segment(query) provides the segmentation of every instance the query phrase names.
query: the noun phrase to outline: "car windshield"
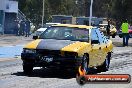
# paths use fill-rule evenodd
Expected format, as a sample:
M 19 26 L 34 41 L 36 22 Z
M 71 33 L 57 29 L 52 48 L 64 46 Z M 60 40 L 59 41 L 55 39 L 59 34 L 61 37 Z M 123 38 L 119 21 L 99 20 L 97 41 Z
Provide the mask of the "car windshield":
M 76 28 L 62 27 L 49 27 L 47 30 L 40 35 L 40 39 L 51 39 L 64 40 L 79 41 L 88 42 L 89 38 L 89 33 L 88 29 Z

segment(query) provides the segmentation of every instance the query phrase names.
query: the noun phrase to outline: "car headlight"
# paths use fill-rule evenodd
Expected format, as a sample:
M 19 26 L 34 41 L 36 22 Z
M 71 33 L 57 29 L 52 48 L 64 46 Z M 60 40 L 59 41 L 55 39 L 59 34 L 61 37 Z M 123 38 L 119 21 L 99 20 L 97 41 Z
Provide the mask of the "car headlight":
M 36 53 L 36 50 L 32 49 L 23 49 L 23 51 L 21 52 L 26 53 Z
M 74 52 L 64 52 L 65 57 L 73 57 L 74 58 L 78 57 L 78 53 Z

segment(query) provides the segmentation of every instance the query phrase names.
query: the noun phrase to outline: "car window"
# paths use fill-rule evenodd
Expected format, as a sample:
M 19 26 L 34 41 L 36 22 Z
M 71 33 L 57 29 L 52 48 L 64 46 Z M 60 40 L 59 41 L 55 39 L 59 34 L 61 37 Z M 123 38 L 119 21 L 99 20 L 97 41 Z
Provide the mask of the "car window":
M 108 38 L 107 40 L 106 36 L 104 36 L 104 41 L 107 45 L 108 42 Z
M 96 30 L 99 38 L 99 42 L 102 43 L 106 43 L 104 44 L 108 43 L 108 39 L 106 37 L 103 33 L 104 32 L 102 32 L 98 30 Z
M 97 37 L 95 38 L 98 38 L 100 44 L 104 44 L 102 43 L 106 44 L 108 42 L 108 38 L 107 40 L 106 36 L 104 36 L 103 32 L 99 31 L 99 29 L 96 29 L 95 32 Z M 95 36 L 96 35 L 92 36 L 95 37 Z
M 91 32 L 91 40 L 99 40 L 97 33 L 95 29 L 92 29 Z
M 102 42 L 106 44 L 107 42 L 108 44 L 108 40 L 109 40 L 102 32 L 103 39 L 104 41 Z
M 99 39 L 100 44 L 104 43 L 104 41 L 103 34 L 98 30 L 100 29 L 96 29 L 97 34 Z
M 87 29 L 84 29 L 78 30 L 78 28 L 75 28 L 77 29 L 72 31 L 73 37 L 74 35 L 76 39 L 83 39 L 88 41 L 88 39 L 89 33 Z

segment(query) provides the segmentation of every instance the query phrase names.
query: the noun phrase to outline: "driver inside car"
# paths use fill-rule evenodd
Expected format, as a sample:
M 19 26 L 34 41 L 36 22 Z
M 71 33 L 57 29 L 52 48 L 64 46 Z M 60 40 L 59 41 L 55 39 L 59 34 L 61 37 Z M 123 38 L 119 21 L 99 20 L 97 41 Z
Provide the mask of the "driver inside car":
M 75 38 L 72 33 L 72 30 L 67 30 L 64 34 L 65 38 L 68 39 L 75 39 Z

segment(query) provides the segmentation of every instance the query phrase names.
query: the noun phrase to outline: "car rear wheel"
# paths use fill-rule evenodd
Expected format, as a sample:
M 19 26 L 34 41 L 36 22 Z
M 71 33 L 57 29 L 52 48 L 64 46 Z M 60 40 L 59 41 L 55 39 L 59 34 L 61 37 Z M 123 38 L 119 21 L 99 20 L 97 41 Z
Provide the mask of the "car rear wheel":
M 23 70 L 25 74 L 30 74 L 33 70 L 33 66 L 25 63 L 23 63 Z

